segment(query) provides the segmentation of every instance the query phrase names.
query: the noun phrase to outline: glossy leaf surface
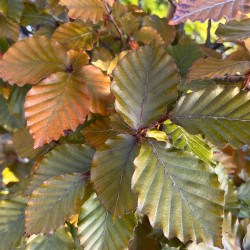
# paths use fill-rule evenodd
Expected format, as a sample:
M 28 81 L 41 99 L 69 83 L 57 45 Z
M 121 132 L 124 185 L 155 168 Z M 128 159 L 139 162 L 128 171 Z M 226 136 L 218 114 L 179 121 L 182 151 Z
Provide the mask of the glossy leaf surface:
M 165 113 L 167 104 L 174 100 L 177 94 L 176 87 L 178 83 L 179 79 L 176 66 L 170 56 L 165 53 L 163 49 L 155 44 L 151 44 L 140 48 L 137 50 L 127 54 L 118 64 L 116 68 L 113 72 L 114 77 L 114 81 L 111 86 L 112 91 L 116 98 L 115 103 L 115 107 L 118 113 L 120 113 L 127 123 L 135 130 L 147 126 Z
M 250 145 L 250 119 L 249 104 L 250 92 L 245 91 L 233 86 L 212 85 L 209 87 L 182 97 L 177 104 L 171 116 L 172 122 L 184 127 L 189 134 L 196 134 L 203 133 L 215 144 L 222 147 L 228 142 L 235 147 L 240 147 L 245 144 Z
M 217 178 L 217 176 L 208 165 L 193 156 L 192 154 L 178 150 L 166 148 L 166 142 L 149 141 L 145 141 L 138 156 L 134 162 L 136 169 L 132 179 L 132 188 L 139 195 L 138 206 L 139 211 L 149 216 L 150 223 L 153 227 L 163 229 L 164 235 L 168 238 L 178 237 L 181 241 L 186 242 L 190 240 L 201 242 L 205 241 L 208 244 L 212 244 L 216 246 L 222 246 L 221 240 L 222 226 L 222 215 L 223 211 L 224 195 Z

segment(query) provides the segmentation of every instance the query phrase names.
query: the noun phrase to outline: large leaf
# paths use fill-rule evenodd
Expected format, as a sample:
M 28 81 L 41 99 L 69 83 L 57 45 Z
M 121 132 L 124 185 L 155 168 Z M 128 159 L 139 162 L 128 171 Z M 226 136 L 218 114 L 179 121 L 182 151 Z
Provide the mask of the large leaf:
M 80 239 L 81 245 L 87 250 L 93 250 L 91 249 L 100 250 L 121 250 L 126 249 L 129 241 L 133 236 L 133 230 L 136 225 L 136 220 L 134 215 L 130 214 L 126 215 L 120 219 L 116 219 L 113 224 L 111 216 L 102 206 L 96 196 L 97 195 L 92 195 L 82 207 L 79 217 L 79 222 L 78 235 Z
M 221 242 L 223 205 L 224 201 L 224 191 L 220 189 L 220 184 L 216 175 L 210 166 L 196 158 L 190 153 L 179 150 L 167 148 L 165 142 L 150 141 L 148 138 L 142 145 L 139 155 L 134 162 L 136 169 L 132 179 L 132 188 L 139 196 L 138 207 L 141 212 L 148 215 L 150 222 L 153 227 L 163 229 L 164 235 L 168 238 L 177 237 L 184 242 L 191 240 L 198 242 L 204 242 L 218 246 L 222 246 Z
M 92 161 L 91 174 L 91 180 L 98 197 L 104 208 L 112 214 L 114 218 L 118 216 L 120 217 L 127 213 L 131 212 L 136 209 L 137 203 L 137 196 L 131 191 L 131 180 L 134 169 L 133 162 L 138 153 L 137 142 L 135 138 L 129 135 L 118 135 L 117 137 L 107 140 L 105 144 L 97 150 Z
M 98 113 L 103 115 L 107 115 L 108 113 L 108 108 L 113 99 L 110 90 L 110 78 L 106 75 L 104 75 L 100 69 L 92 65 L 86 65 L 81 68 L 81 71 L 79 75 L 79 79 L 83 81 L 84 81 L 88 90 L 90 101 L 89 106 L 90 104 L 90 111 L 94 113 Z
M 74 19 L 79 18 L 81 18 L 84 22 L 91 21 L 94 23 L 96 23 L 103 20 L 105 16 L 107 13 L 105 7 L 104 2 L 99 0 L 60 0 L 60 4 L 62 5 L 66 5 L 66 6 L 69 10 L 69 16 Z
M 212 142 L 218 146 L 223 146 L 228 142 L 235 147 L 240 147 L 245 144 L 250 145 L 250 118 L 249 105 L 250 93 L 234 86 L 212 85 L 209 87 L 182 97 L 178 102 L 171 116 L 172 122 L 184 127 L 188 133 L 195 134 L 204 133 Z
M 90 169 L 92 159 L 94 152 L 89 146 L 85 145 L 80 145 L 64 144 L 55 148 L 46 155 L 39 164 L 37 168 L 33 172 L 31 181 L 27 192 L 30 193 L 47 179 L 60 175 L 68 174 L 73 173 L 78 173 L 78 172 L 83 174 L 87 173 Z
M 15 41 L 18 39 L 19 33 L 19 26 L 18 24 L 11 21 L 11 20 L 4 16 L 0 13 L 0 36 L 7 38 L 9 38 Z
M 53 73 L 59 71 L 65 71 L 68 65 L 69 61 L 67 54 L 65 50 L 60 44 L 55 41 L 51 40 L 46 37 L 31 37 L 26 39 L 19 41 L 10 48 L 4 55 L 0 61 L 0 76 L 4 81 L 8 81 L 11 85 L 15 83 L 21 86 L 28 83 L 33 84 L 37 83 L 41 79 L 48 76 Z
M 49 143 L 53 140 L 58 140 L 60 136 L 64 136 L 64 130 L 69 130 L 75 131 L 75 130 L 79 124 L 84 122 L 85 118 L 89 111 L 89 101 L 87 91 L 85 84 L 72 74 L 65 72 L 60 72 L 53 74 L 32 88 L 26 95 L 25 110 L 25 116 L 27 120 L 27 125 L 31 134 L 32 134 L 35 141 L 34 148 L 42 146 L 46 143 Z
M 0 3 L 0 12 L 1 12 L 5 15 L 13 19 L 17 22 L 21 21 L 20 20 L 21 15 L 24 8 L 23 0 L 1 0 Z
M 114 81 L 111 86 L 112 91 L 116 97 L 115 106 L 117 111 L 133 129 L 137 130 L 147 126 L 166 112 L 167 104 L 174 100 L 177 95 L 176 87 L 179 81 L 176 64 L 175 66 L 172 58 L 160 47 L 155 44 L 151 44 L 140 48 L 137 50 L 127 54 L 118 64 L 116 68 L 113 72 L 114 77 Z
M 34 235 L 29 238 L 26 245 L 25 244 L 25 249 L 36 250 L 42 249 L 51 250 L 68 250 L 73 249 L 73 242 L 72 237 L 65 226 L 64 228 L 59 228 L 54 234 L 42 235 Z
M 223 41 L 234 41 L 238 39 L 240 39 L 244 40 L 250 37 L 250 33 L 249 29 L 250 23 L 250 19 L 244 19 L 246 20 L 239 21 L 235 20 L 231 21 L 226 24 L 225 25 L 220 23 L 217 30 L 216 31 L 216 35 Z
M 74 49 L 76 50 L 81 48 L 85 50 L 91 50 L 93 46 L 93 45 L 97 40 L 97 34 L 92 27 L 92 26 L 80 23 L 79 23 L 73 22 L 75 23 L 66 23 L 60 26 L 55 32 L 52 38 L 56 40 L 60 43 L 68 50 L 69 49 Z
M 186 22 L 188 18 L 192 21 L 196 21 L 198 20 L 202 22 L 210 18 L 211 19 L 218 21 L 224 16 L 230 19 L 234 18 L 239 11 L 243 13 L 249 13 L 250 9 L 250 2 L 247 0 L 215 0 L 211 1 L 203 0 L 179 0 L 177 6 L 176 11 L 173 18 L 170 22 L 170 24 L 175 25 L 181 22 Z
M 196 155 L 202 160 L 209 164 L 213 163 L 213 155 L 212 150 L 200 135 L 192 135 L 188 133 L 181 127 L 171 123 L 172 122 L 168 121 L 164 123 L 167 126 L 164 130 L 167 134 L 171 136 L 173 140 L 173 146 L 179 149 L 181 149 L 187 151 L 192 152 Z
M 43 183 L 31 193 L 25 212 L 25 227 L 26 235 L 38 234 L 41 233 L 45 234 L 52 233 L 58 228 L 63 226 L 66 220 L 73 216 L 78 204 L 83 197 L 85 189 L 88 183 L 88 176 L 81 173 L 76 173 L 74 174 L 69 174 L 53 177 L 47 180 Z
M 12 249 L 15 247 L 19 244 L 24 233 L 24 212 L 27 202 L 27 197 L 16 196 L 16 197 L 6 200 L 1 201 L 0 204 L 0 233 L 1 249 L 3 250 L 7 250 Z
M 250 66 L 250 61 L 233 61 L 220 59 L 212 58 L 211 57 L 206 59 L 201 58 L 196 61 L 192 66 L 190 70 L 188 75 L 187 82 L 189 82 L 192 80 L 197 79 L 201 79 L 217 77 L 222 77 L 227 74 L 228 75 L 232 76 L 239 72 L 243 75 L 244 74 L 249 70 Z

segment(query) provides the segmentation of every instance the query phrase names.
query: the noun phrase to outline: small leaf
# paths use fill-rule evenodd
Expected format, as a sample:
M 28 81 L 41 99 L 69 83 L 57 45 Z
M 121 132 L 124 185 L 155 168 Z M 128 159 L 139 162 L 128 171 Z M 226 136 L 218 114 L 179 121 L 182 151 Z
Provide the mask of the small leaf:
M 178 237 L 181 241 L 186 242 L 190 240 L 197 242 L 203 242 L 221 247 L 222 220 L 224 197 L 224 192 L 220 188 L 220 184 L 216 175 L 208 165 L 196 158 L 190 153 L 174 149 L 168 149 L 165 142 L 149 141 L 143 143 L 139 154 L 134 162 L 136 169 L 132 179 L 132 189 L 139 195 L 138 206 L 139 211 L 148 215 L 151 225 L 155 228 L 159 228 L 163 229 L 164 235 L 168 238 Z
M 111 61 L 112 61 L 112 56 L 106 49 L 99 47 L 97 47 L 92 50 L 92 59 L 91 63 L 95 66 L 99 68 L 103 71 L 107 71 Z
M 43 154 L 47 153 L 54 145 L 54 143 L 48 144 L 50 145 L 45 145 L 34 150 L 33 148 L 34 144 L 34 141 L 32 137 L 29 133 L 28 129 L 26 127 L 22 127 L 14 132 L 12 136 L 13 140 L 14 147 L 19 157 L 31 159 Z
M 12 39 L 14 41 L 16 41 L 18 39 L 19 33 L 19 26 L 18 24 L 11 21 L 11 20 L 4 16 L 0 13 L 0 34 L 2 37 Z
M 118 132 L 113 130 L 110 125 L 110 123 L 109 118 L 105 117 L 98 119 L 82 130 L 83 135 L 85 136 L 88 143 L 89 144 L 94 147 L 97 148 L 104 144 L 107 139 L 114 137 L 118 134 Z
M 60 44 L 55 41 L 51 40 L 46 37 L 29 37 L 29 38 L 19 41 L 11 47 L 9 49 L 4 55 L 0 61 L 0 76 L 4 81 L 8 81 L 12 85 L 15 83 L 20 86 L 22 86 L 27 83 L 34 84 L 43 78 L 48 76 L 53 73 L 59 71 L 63 71 L 67 68 L 69 61 L 68 57 L 64 48 Z
M 69 9 L 69 16 L 73 19 L 81 18 L 84 22 L 91 21 L 94 23 L 99 23 L 97 22 L 102 21 L 107 13 L 105 7 L 104 2 L 99 0 L 69 0 L 71 1 L 65 0 L 60 0 L 59 4 L 64 5 Z
M 17 196 L 7 200 L 2 200 L 0 203 L 0 233 L 1 249 L 4 250 L 8 250 L 18 246 L 24 233 L 24 212 L 27 202 L 27 197 Z
M 132 36 L 134 32 L 138 30 L 140 25 L 135 16 L 131 13 L 127 13 L 127 14 L 119 19 L 119 21 L 122 31 L 127 35 Z
M 107 140 L 105 144 L 97 150 L 92 161 L 91 174 L 91 181 L 99 199 L 104 208 L 112 214 L 113 218 L 120 217 L 127 213 L 132 212 L 136 209 L 137 201 L 137 197 L 133 193 L 131 189 L 131 180 L 134 169 L 133 162 L 138 153 L 137 142 L 135 138 L 129 135 L 118 135 L 117 137 Z
M 107 74 L 112 74 L 113 71 L 117 65 L 118 62 L 125 56 L 126 56 L 129 51 L 123 51 L 120 53 L 115 55 L 114 59 L 112 60 L 111 61 L 108 68 L 107 69 Z
M 176 11 L 173 18 L 170 22 L 171 25 L 176 25 L 182 22 L 186 22 L 188 18 L 192 21 L 199 21 L 203 22 L 210 18 L 218 22 L 224 15 L 229 19 L 233 19 L 238 12 L 245 13 L 249 13 L 250 9 L 250 3 L 246 0 L 215 0 L 211 1 L 203 0 L 179 0 L 177 6 Z
M 238 148 L 246 144 L 250 146 L 250 118 L 249 105 L 250 93 L 234 86 L 212 85 L 209 87 L 183 96 L 178 102 L 170 118 L 172 122 L 184 127 L 189 134 L 195 134 L 204 133 L 216 146 L 223 147 L 228 142 L 234 147 Z
M 84 122 L 85 118 L 89 111 L 89 101 L 85 84 L 76 78 L 72 73 L 60 72 L 51 75 L 32 88 L 26 95 L 25 110 L 25 116 L 27 120 L 27 126 L 35 141 L 34 148 L 42 146 L 46 143 L 49 143 L 53 140 L 58 140 L 60 136 L 64 136 L 64 130 L 70 129 L 74 132 L 78 125 Z
M 174 100 L 177 95 L 176 87 L 179 81 L 177 69 L 171 57 L 165 53 L 163 49 L 155 44 L 151 44 L 140 48 L 137 50 L 129 53 L 119 62 L 113 73 L 115 81 L 111 84 L 111 89 L 116 98 L 115 105 L 116 110 L 133 129 L 137 130 L 147 126 L 157 119 L 166 112 L 167 104 Z
M 9 17 L 13 19 L 18 23 L 19 23 L 22 12 L 24 8 L 24 5 L 23 0 L 1 0 L 0 3 L 0 12 Z
M 58 228 L 63 226 L 66 220 L 73 216 L 78 204 L 83 197 L 85 189 L 88 183 L 88 176 L 85 176 L 81 173 L 76 173 L 74 174 L 69 174 L 53 177 L 43 182 L 38 188 L 34 189 L 30 196 L 25 212 L 25 227 L 26 235 L 38 234 L 40 233 L 45 234 L 52 233 Z
M 134 37 L 136 41 L 143 42 L 145 44 L 149 44 L 154 41 L 161 46 L 164 42 L 160 34 L 154 28 L 150 27 L 143 27 L 138 31 L 134 32 L 133 37 Z
M 186 83 L 190 82 L 192 80 L 197 79 L 201 79 L 217 77 L 221 77 L 227 74 L 228 75 L 232 76 L 239 72 L 243 75 L 249 70 L 250 66 L 250 61 L 234 61 L 219 59 L 213 58 L 209 58 L 205 59 L 201 58 L 194 63 L 190 69 Z
M 92 158 L 95 152 L 89 146 L 85 145 L 64 144 L 57 147 L 52 150 L 47 154 L 45 156 L 34 170 L 32 174 L 31 181 L 27 193 L 29 194 L 46 180 L 55 176 L 68 174 L 73 173 L 79 173 L 86 174 L 90 169 Z
M 246 19 L 241 21 L 233 20 L 231 21 L 226 24 L 222 24 L 220 23 L 216 31 L 216 35 L 220 38 L 220 40 L 225 42 L 228 41 L 234 41 L 238 39 L 244 40 L 250 37 L 250 33 L 249 29 L 250 23 L 250 19 Z
M 70 49 L 77 50 L 81 48 L 84 50 L 91 50 L 93 46 L 93 45 L 97 40 L 97 34 L 92 27 L 92 26 L 80 23 L 79 23 L 73 22 L 75 23 L 66 23 L 58 27 L 53 36 L 53 39 L 57 40 L 60 43 L 68 50 Z
M 54 234 L 44 235 L 34 235 L 29 238 L 28 242 L 25 246 L 25 249 L 36 250 L 42 249 L 55 250 L 64 250 L 73 249 L 73 242 L 72 237 L 65 226 L 64 228 L 59 228 Z
M 213 155 L 212 150 L 200 135 L 192 135 L 188 133 L 181 127 L 171 123 L 172 122 L 168 121 L 163 124 L 167 127 L 164 130 L 167 134 L 171 136 L 173 140 L 173 146 L 179 149 L 186 151 L 192 152 L 202 160 L 209 164 L 213 163 Z
M 100 250 L 126 250 L 129 240 L 133 237 L 133 230 L 136 225 L 136 219 L 134 215 L 130 214 L 126 215 L 120 219 L 116 219 L 113 224 L 111 216 L 102 206 L 96 196 L 97 195 L 92 195 L 85 203 L 81 208 L 81 211 L 79 216 L 78 231 L 78 235 L 80 239 L 81 245 L 87 250 L 93 250 L 91 249 Z

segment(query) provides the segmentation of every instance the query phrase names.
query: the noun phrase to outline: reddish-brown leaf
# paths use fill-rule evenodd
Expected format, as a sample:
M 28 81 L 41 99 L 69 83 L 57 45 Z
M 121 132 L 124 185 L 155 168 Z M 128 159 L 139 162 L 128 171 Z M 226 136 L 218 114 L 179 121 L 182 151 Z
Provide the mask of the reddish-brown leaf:
M 15 82 L 18 86 L 22 86 L 25 84 L 34 84 L 43 78 L 47 77 L 53 73 L 60 71 L 64 71 L 69 65 L 69 59 L 65 50 L 59 43 L 46 37 L 32 37 L 25 39 L 18 42 L 11 47 L 9 49 L 4 55 L 0 61 L 0 76 L 4 81 L 8 81 L 12 86 Z
M 250 13 L 250 0 L 215 0 L 211 1 L 203 0 L 179 0 L 174 17 L 168 24 L 175 25 L 184 22 L 188 19 L 192 21 L 199 21 L 203 22 L 210 18 L 217 21 L 221 19 L 224 15 L 229 19 L 233 19 L 239 11 L 243 13 Z
M 35 148 L 39 147 L 54 140 L 58 140 L 60 136 L 64 136 L 64 130 L 71 129 L 73 132 L 79 124 L 84 122 L 86 116 L 89 111 L 89 101 L 85 84 L 77 79 L 73 74 L 64 72 L 61 72 L 53 74 L 32 88 L 26 95 L 25 110 L 25 114 L 29 130 L 35 140 L 34 147 Z
M 106 11 L 104 2 L 100 0 L 60 0 L 59 4 L 64 5 L 69 9 L 69 16 L 74 19 L 81 18 L 84 22 L 91 21 L 94 23 L 98 23 L 96 22 L 102 21 L 107 13 Z

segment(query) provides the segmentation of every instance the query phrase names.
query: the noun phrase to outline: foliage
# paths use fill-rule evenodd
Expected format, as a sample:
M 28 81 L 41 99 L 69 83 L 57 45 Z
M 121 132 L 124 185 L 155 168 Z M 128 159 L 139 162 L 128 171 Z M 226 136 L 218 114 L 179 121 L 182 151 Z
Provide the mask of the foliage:
M 249 249 L 250 163 L 250 40 L 249 25 L 250 3 L 244 0 L 214 0 L 144 1 L 130 0 L 0 0 L 0 174 L 0 231 L 1 249 L 77 249 L 106 250 L 213 249 Z M 235 51 L 231 53 L 227 46 L 233 47 Z

